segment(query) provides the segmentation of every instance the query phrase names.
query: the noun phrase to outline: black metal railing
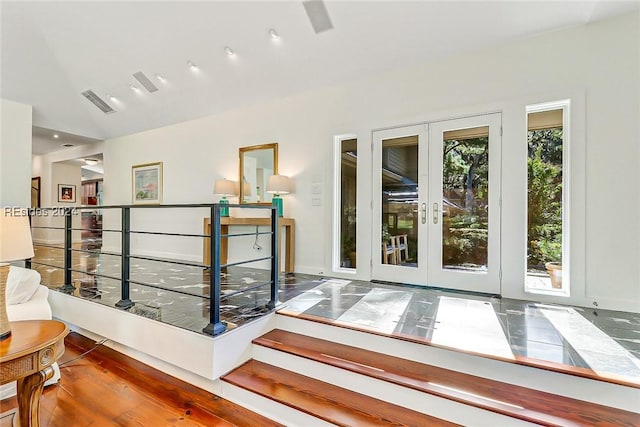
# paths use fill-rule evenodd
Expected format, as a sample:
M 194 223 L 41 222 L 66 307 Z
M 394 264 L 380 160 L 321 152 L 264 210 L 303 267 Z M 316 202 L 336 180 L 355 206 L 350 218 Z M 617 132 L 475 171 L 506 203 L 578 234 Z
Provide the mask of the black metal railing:
M 63 246 L 38 243 L 34 243 L 35 247 L 63 249 L 64 253 L 63 269 L 64 273 L 64 283 L 57 290 L 71 294 L 77 289 L 73 283 L 73 273 L 79 273 L 91 276 L 120 281 L 120 300 L 114 305 L 119 309 L 128 310 L 135 306 L 135 302 L 131 299 L 131 284 L 135 284 L 185 295 L 209 299 L 209 324 L 201 330 L 208 335 L 218 335 L 226 330 L 226 325 L 221 321 L 221 300 L 268 285 L 270 293 L 269 300 L 265 307 L 270 311 L 278 304 L 279 274 L 278 246 L 279 242 L 278 214 L 275 207 L 266 205 L 224 204 L 175 204 L 173 205 L 135 205 L 95 206 L 64 208 L 39 208 L 30 212 L 32 221 L 32 229 L 59 230 L 64 232 Z M 209 294 L 197 294 L 131 279 L 131 259 L 147 260 L 209 269 Z M 177 233 L 156 231 L 131 230 L 131 214 L 139 210 L 194 209 L 208 208 L 211 220 L 210 234 Z M 210 264 L 131 254 L 131 235 L 174 236 L 209 239 L 211 259 Z M 271 255 L 257 258 L 221 264 L 221 253 L 222 239 L 227 239 L 227 243 L 234 238 L 249 235 L 270 235 Z M 270 210 L 270 231 L 247 233 L 222 233 L 221 219 L 223 210 L 228 213 L 228 208 Z M 247 264 L 269 260 L 270 270 L 269 281 L 234 291 L 222 294 L 222 271 L 229 267 Z M 73 268 L 72 255 L 75 251 L 96 255 L 121 256 L 120 277 L 97 272 Z M 121 233 L 120 253 L 73 247 L 73 231 Z M 121 210 L 121 228 L 99 228 L 73 227 L 73 215 L 84 210 L 92 211 L 101 210 Z M 64 226 L 35 225 L 34 216 L 49 216 L 44 212 L 52 212 L 64 217 Z M 33 258 L 27 261 L 27 267 L 31 268 L 35 265 L 58 269 L 62 268 Z

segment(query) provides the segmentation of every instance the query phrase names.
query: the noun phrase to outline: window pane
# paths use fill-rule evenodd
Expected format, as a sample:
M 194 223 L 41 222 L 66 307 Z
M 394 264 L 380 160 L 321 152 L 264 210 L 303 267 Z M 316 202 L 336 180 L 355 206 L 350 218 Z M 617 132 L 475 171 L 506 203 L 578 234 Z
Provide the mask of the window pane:
M 340 256 L 340 266 L 343 268 L 356 268 L 356 217 L 357 165 L 357 139 L 341 140 L 341 209 L 340 232 L 341 251 Z
M 443 211 L 442 230 L 443 235 L 442 250 L 442 268 L 449 269 L 479 271 L 486 271 L 488 258 L 488 177 L 488 150 L 489 126 L 478 127 L 478 128 L 447 131 L 443 137 L 443 182 L 442 207 Z
M 527 289 L 562 289 L 562 285 L 563 187 L 563 145 L 562 108 L 528 114 L 528 169 L 527 232 Z M 555 120 L 546 120 L 547 126 L 540 125 L 551 115 L 555 116 Z
M 395 138 L 382 141 L 382 206 L 381 255 L 382 263 L 400 265 L 407 267 L 417 267 L 418 251 L 417 243 L 418 231 L 418 136 L 408 136 L 410 137 Z

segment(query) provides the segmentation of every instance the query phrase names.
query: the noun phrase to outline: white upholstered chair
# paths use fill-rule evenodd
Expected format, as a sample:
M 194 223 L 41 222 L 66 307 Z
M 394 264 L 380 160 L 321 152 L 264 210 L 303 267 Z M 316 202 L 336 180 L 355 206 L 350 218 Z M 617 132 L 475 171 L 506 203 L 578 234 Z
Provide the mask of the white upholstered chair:
M 7 278 L 6 293 L 7 314 L 10 322 L 24 320 L 50 320 L 52 317 L 52 312 L 48 300 L 49 289 L 40 284 L 40 275 L 37 271 L 19 267 L 11 266 L 9 274 Z M 0 399 L 4 399 L 12 396 L 16 394 L 16 383 L 14 382 L 0 386 Z M 58 382 L 60 378 L 60 371 L 57 363 L 53 365 L 54 371 L 54 375 L 49 381 L 45 382 L 45 386 Z

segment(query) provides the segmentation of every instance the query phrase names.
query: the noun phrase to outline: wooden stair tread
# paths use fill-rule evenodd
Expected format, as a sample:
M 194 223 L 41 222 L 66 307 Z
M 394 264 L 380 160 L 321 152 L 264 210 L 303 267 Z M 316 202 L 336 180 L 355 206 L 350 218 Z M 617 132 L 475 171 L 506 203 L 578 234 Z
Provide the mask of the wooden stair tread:
M 379 426 L 383 425 L 406 426 L 451 426 L 455 424 L 373 398 L 255 360 L 250 360 L 222 377 L 221 380 L 329 422 L 342 426 Z
M 589 425 L 594 426 L 603 425 L 640 426 L 640 414 L 589 402 L 583 401 L 463 373 L 316 338 L 276 329 L 254 340 L 254 344 L 270 348 L 420 391 L 516 418 L 544 425 Z

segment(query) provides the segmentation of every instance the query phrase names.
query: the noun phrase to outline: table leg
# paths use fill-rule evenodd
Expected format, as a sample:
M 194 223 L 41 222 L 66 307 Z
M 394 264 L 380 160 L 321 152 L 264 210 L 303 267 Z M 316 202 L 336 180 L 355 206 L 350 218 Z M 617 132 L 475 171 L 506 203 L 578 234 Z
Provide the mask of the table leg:
M 39 427 L 39 409 L 40 399 L 45 381 L 53 377 L 54 373 L 54 369 L 50 366 L 40 371 L 18 380 L 17 385 L 18 418 L 14 418 L 14 424 L 18 421 L 17 426 L 24 427 Z
M 227 263 L 228 255 L 228 238 L 225 237 L 220 239 L 221 240 L 220 253 L 220 264 L 223 265 Z M 221 225 L 221 234 L 226 236 L 229 232 L 229 226 L 227 225 Z
M 203 264 L 211 267 L 210 241 L 210 238 L 205 237 L 203 240 Z M 211 231 L 211 226 L 209 218 L 204 218 L 204 222 L 203 233 L 205 235 L 210 235 Z
M 213 267 L 211 260 L 210 242 L 210 238 L 203 238 L 203 264 L 208 266 Z M 228 256 L 228 238 L 221 238 L 220 259 L 220 264 L 226 264 Z M 207 223 L 205 218 L 205 222 L 204 233 L 209 236 L 211 232 L 211 225 Z M 221 234 L 225 235 L 228 234 L 229 226 L 227 225 L 221 225 Z
M 295 228 L 292 226 L 286 226 L 285 229 L 285 241 L 286 253 L 285 268 L 285 272 L 294 272 L 295 241 Z

